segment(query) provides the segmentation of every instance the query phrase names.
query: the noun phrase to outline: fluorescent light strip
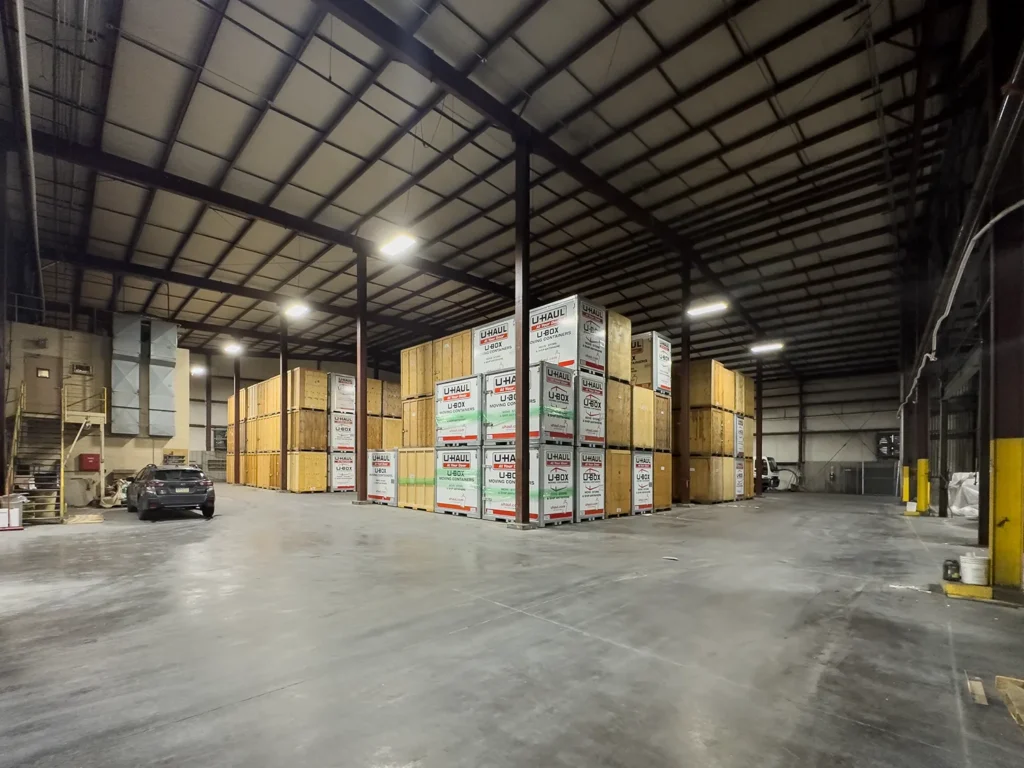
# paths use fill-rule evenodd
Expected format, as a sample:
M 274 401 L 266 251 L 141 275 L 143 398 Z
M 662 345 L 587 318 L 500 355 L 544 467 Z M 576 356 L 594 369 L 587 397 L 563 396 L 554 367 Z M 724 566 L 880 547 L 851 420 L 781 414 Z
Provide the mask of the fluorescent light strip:
M 759 354 L 781 350 L 784 346 L 783 342 L 776 341 L 774 342 L 767 342 L 751 346 L 750 351 L 754 354 Z
M 728 309 L 728 304 L 723 301 L 691 307 L 687 311 L 688 317 L 696 317 L 723 312 Z

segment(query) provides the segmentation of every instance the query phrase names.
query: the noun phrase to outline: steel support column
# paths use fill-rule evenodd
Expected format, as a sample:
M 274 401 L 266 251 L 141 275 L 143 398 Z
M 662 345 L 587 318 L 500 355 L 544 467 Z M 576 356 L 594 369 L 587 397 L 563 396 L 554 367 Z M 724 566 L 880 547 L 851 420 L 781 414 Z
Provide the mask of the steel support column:
M 8 247 L 7 196 L 5 193 L 0 200 L 0 398 L 3 402 L 4 414 L 3 425 L 0 429 L 0 471 L 5 479 L 0 483 L 0 491 L 6 494 L 10 490 L 6 487 L 7 469 L 7 436 L 6 421 L 7 381 L 6 374 L 8 357 L 14 353 L 8 347 L 7 341 L 9 322 L 7 301 L 8 291 Z M 9 152 L 0 150 L 0 176 L 6 185 L 7 179 L 7 167 Z
M 515 439 L 516 478 L 515 485 L 516 521 L 512 526 L 522 529 L 530 526 L 529 491 L 530 461 L 529 436 L 529 314 L 531 302 L 530 285 L 530 145 L 522 140 L 516 143 L 515 158 L 515 365 L 516 376 Z
M 212 357 L 210 353 L 205 353 L 205 360 L 206 371 L 205 376 L 205 392 L 204 396 L 205 412 L 205 448 L 207 452 L 213 452 L 212 405 Z M 74 315 L 71 319 L 73 328 L 74 322 Z M 236 426 L 236 440 L 237 438 L 237 428 Z
M 939 421 L 936 473 L 938 484 L 938 511 L 939 517 L 948 517 L 947 469 L 948 457 L 948 407 L 942 382 L 939 381 L 939 411 L 938 415 Z
M 798 469 L 803 475 L 805 459 L 805 423 L 804 400 L 804 383 L 802 379 L 798 379 Z
M 991 457 L 992 423 L 991 417 L 992 387 L 991 321 L 989 312 L 985 312 L 979 319 L 979 346 L 981 351 L 978 381 L 977 463 L 979 496 L 978 503 L 979 512 L 978 525 L 978 546 L 988 547 L 990 543 L 990 507 L 992 474 Z
M 763 424 L 762 420 L 763 406 L 763 367 L 761 359 L 756 362 L 755 399 L 755 418 L 756 424 L 755 431 L 756 435 L 755 442 L 755 458 L 754 462 L 755 470 L 755 496 L 761 496 L 763 492 Z
M 280 491 L 286 491 L 288 487 L 288 446 L 289 442 L 288 431 L 288 335 L 287 320 L 283 312 L 279 315 L 280 331 L 280 349 L 279 353 L 280 371 L 280 453 L 279 461 Z
M 930 396 L 929 373 L 926 369 L 919 381 L 917 391 L 917 400 L 914 411 L 914 420 L 913 429 L 914 433 L 915 465 L 915 497 L 918 515 L 928 515 L 930 507 L 930 469 L 929 460 L 930 438 Z
M 367 255 L 364 249 L 357 249 L 356 254 L 356 306 L 357 310 L 356 327 L 356 463 L 355 469 L 356 503 L 367 503 L 367 333 Z
M 687 313 L 691 298 L 691 266 L 689 261 L 684 255 L 679 254 L 680 281 L 681 287 L 679 313 L 680 339 L 679 343 L 680 361 L 677 366 L 672 395 L 672 414 L 675 422 L 673 470 L 673 494 L 675 503 L 690 504 L 689 372 L 690 334 L 690 319 Z
M 241 379 L 241 370 L 240 357 L 235 356 L 233 360 L 233 379 L 234 401 L 234 411 L 233 418 L 235 426 L 234 455 L 234 473 L 233 481 L 236 485 L 240 483 L 240 448 L 241 438 L 240 403 Z

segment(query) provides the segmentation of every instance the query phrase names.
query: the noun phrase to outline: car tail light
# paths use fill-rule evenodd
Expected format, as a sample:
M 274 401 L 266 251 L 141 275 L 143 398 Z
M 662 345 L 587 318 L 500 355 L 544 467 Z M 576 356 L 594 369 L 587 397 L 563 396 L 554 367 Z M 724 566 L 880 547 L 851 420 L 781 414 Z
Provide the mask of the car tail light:
M 162 481 L 154 480 L 150 480 L 152 481 L 147 481 L 146 486 L 148 488 L 161 488 L 166 484 Z
M 204 480 L 199 481 L 198 485 L 202 487 L 210 487 L 214 484 L 211 480 L 207 479 L 202 479 Z

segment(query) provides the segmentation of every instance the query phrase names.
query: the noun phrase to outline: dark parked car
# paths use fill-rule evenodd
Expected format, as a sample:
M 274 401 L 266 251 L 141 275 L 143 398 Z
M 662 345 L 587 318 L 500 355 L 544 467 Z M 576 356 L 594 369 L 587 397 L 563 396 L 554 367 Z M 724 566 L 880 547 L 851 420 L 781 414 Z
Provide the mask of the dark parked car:
M 206 519 L 213 518 L 215 510 L 215 493 L 213 482 L 198 468 L 186 466 L 167 466 L 149 465 L 138 473 L 129 485 L 126 492 L 127 511 L 138 514 L 140 520 L 153 519 L 154 514 L 160 511 L 199 508 Z

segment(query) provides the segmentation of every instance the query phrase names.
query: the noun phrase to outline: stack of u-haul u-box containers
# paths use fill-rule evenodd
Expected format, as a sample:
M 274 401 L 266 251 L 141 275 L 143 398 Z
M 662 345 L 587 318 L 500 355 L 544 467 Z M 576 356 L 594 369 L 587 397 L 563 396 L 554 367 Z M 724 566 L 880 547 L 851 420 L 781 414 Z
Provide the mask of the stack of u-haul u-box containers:
M 530 314 L 529 440 L 530 444 L 530 521 L 543 525 L 604 518 L 606 370 L 606 310 L 576 295 L 533 310 Z M 516 329 L 511 317 L 474 330 L 474 371 L 483 375 L 483 518 L 508 522 L 516 518 L 515 489 L 515 412 L 518 387 L 514 367 Z
M 350 492 L 355 490 L 356 427 L 356 384 L 354 376 L 337 373 L 330 373 L 329 380 L 328 447 L 329 451 L 328 487 L 331 492 Z

